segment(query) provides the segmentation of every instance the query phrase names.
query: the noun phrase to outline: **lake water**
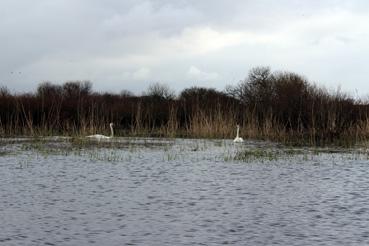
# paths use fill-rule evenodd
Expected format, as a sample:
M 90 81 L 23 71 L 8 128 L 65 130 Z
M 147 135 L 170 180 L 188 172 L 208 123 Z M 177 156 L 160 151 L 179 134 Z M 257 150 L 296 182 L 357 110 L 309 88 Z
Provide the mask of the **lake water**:
M 0 245 L 172 245 L 369 245 L 369 165 L 366 149 L 342 150 L 287 149 L 272 143 L 251 141 L 235 145 L 229 140 L 133 139 L 117 139 L 113 142 L 87 143 L 68 139 L 50 138 L 46 140 L 14 139 L 1 139 L 0 147 Z M 235 157 L 244 152 L 243 158 Z

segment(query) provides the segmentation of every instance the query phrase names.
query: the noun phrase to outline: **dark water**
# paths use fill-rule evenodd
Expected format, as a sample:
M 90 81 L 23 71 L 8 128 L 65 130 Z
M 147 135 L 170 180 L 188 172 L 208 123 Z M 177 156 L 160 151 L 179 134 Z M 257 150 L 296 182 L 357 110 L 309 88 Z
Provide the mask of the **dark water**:
M 247 162 L 226 160 L 225 155 L 233 152 L 235 147 L 231 142 L 217 142 L 194 140 L 178 141 L 156 146 L 127 146 L 112 150 L 105 148 L 82 151 L 74 154 L 56 153 L 46 154 L 39 150 L 28 149 L 16 144 L 3 144 L 0 159 L 0 245 L 234 245 L 369 245 L 369 161 L 362 156 L 340 153 L 295 156 L 276 160 L 256 160 Z

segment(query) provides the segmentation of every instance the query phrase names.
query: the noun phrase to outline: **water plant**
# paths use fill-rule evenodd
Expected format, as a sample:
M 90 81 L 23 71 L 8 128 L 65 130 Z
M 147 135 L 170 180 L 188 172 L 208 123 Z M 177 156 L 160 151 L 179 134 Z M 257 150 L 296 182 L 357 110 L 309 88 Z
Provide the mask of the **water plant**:
M 2 150 L 0 150 L 0 157 L 3 157 L 11 153 L 9 152 L 11 151 Z
M 226 155 L 225 160 L 228 161 L 241 161 L 245 162 L 262 161 L 275 161 L 283 159 L 292 159 L 298 157 L 296 156 L 301 156 L 306 159 L 308 155 L 312 155 L 310 152 L 302 149 L 294 149 L 286 147 L 282 148 L 268 147 L 262 148 L 243 148 L 236 150 L 236 152 Z

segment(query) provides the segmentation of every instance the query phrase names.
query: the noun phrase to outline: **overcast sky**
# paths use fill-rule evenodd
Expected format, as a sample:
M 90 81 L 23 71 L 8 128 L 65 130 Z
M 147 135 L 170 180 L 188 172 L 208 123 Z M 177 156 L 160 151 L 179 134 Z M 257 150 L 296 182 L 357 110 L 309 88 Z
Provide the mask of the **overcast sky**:
M 140 94 L 151 82 L 167 83 L 178 92 L 183 89 L 195 85 L 223 89 L 228 84 L 235 84 L 246 77 L 251 68 L 257 66 L 270 66 L 272 70 L 292 71 L 305 76 L 308 80 L 331 89 L 341 86 L 342 90 L 354 94 L 369 95 L 369 2 L 362 0 L 252 0 L 50 0 L 0 0 L 0 85 L 18 92 L 33 91 L 42 80 L 57 83 L 74 80 L 88 80 L 92 82 L 94 90 L 120 92 L 123 88 Z

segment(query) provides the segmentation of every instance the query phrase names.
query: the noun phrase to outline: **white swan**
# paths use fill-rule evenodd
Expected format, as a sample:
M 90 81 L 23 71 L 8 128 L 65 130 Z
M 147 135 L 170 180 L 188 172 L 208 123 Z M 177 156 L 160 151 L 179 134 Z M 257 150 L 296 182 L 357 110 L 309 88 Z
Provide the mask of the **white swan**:
M 239 138 L 239 128 L 240 128 L 238 124 L 237 126 L 237 133 L 236 138 L 232 141 L 235 143 L 240 143 L 244 141 L 240 136 Z
M 104 139 L 109 139 L 113 138 L 114 134 L 113 127 L 113 123 L 110 123 L 109 126 L 110 126 L 111 134 L 110 136 L 100 135 L 102 134 L 96 134 L 87 136 L 87 138 L 95 139 L 99 140 Z

